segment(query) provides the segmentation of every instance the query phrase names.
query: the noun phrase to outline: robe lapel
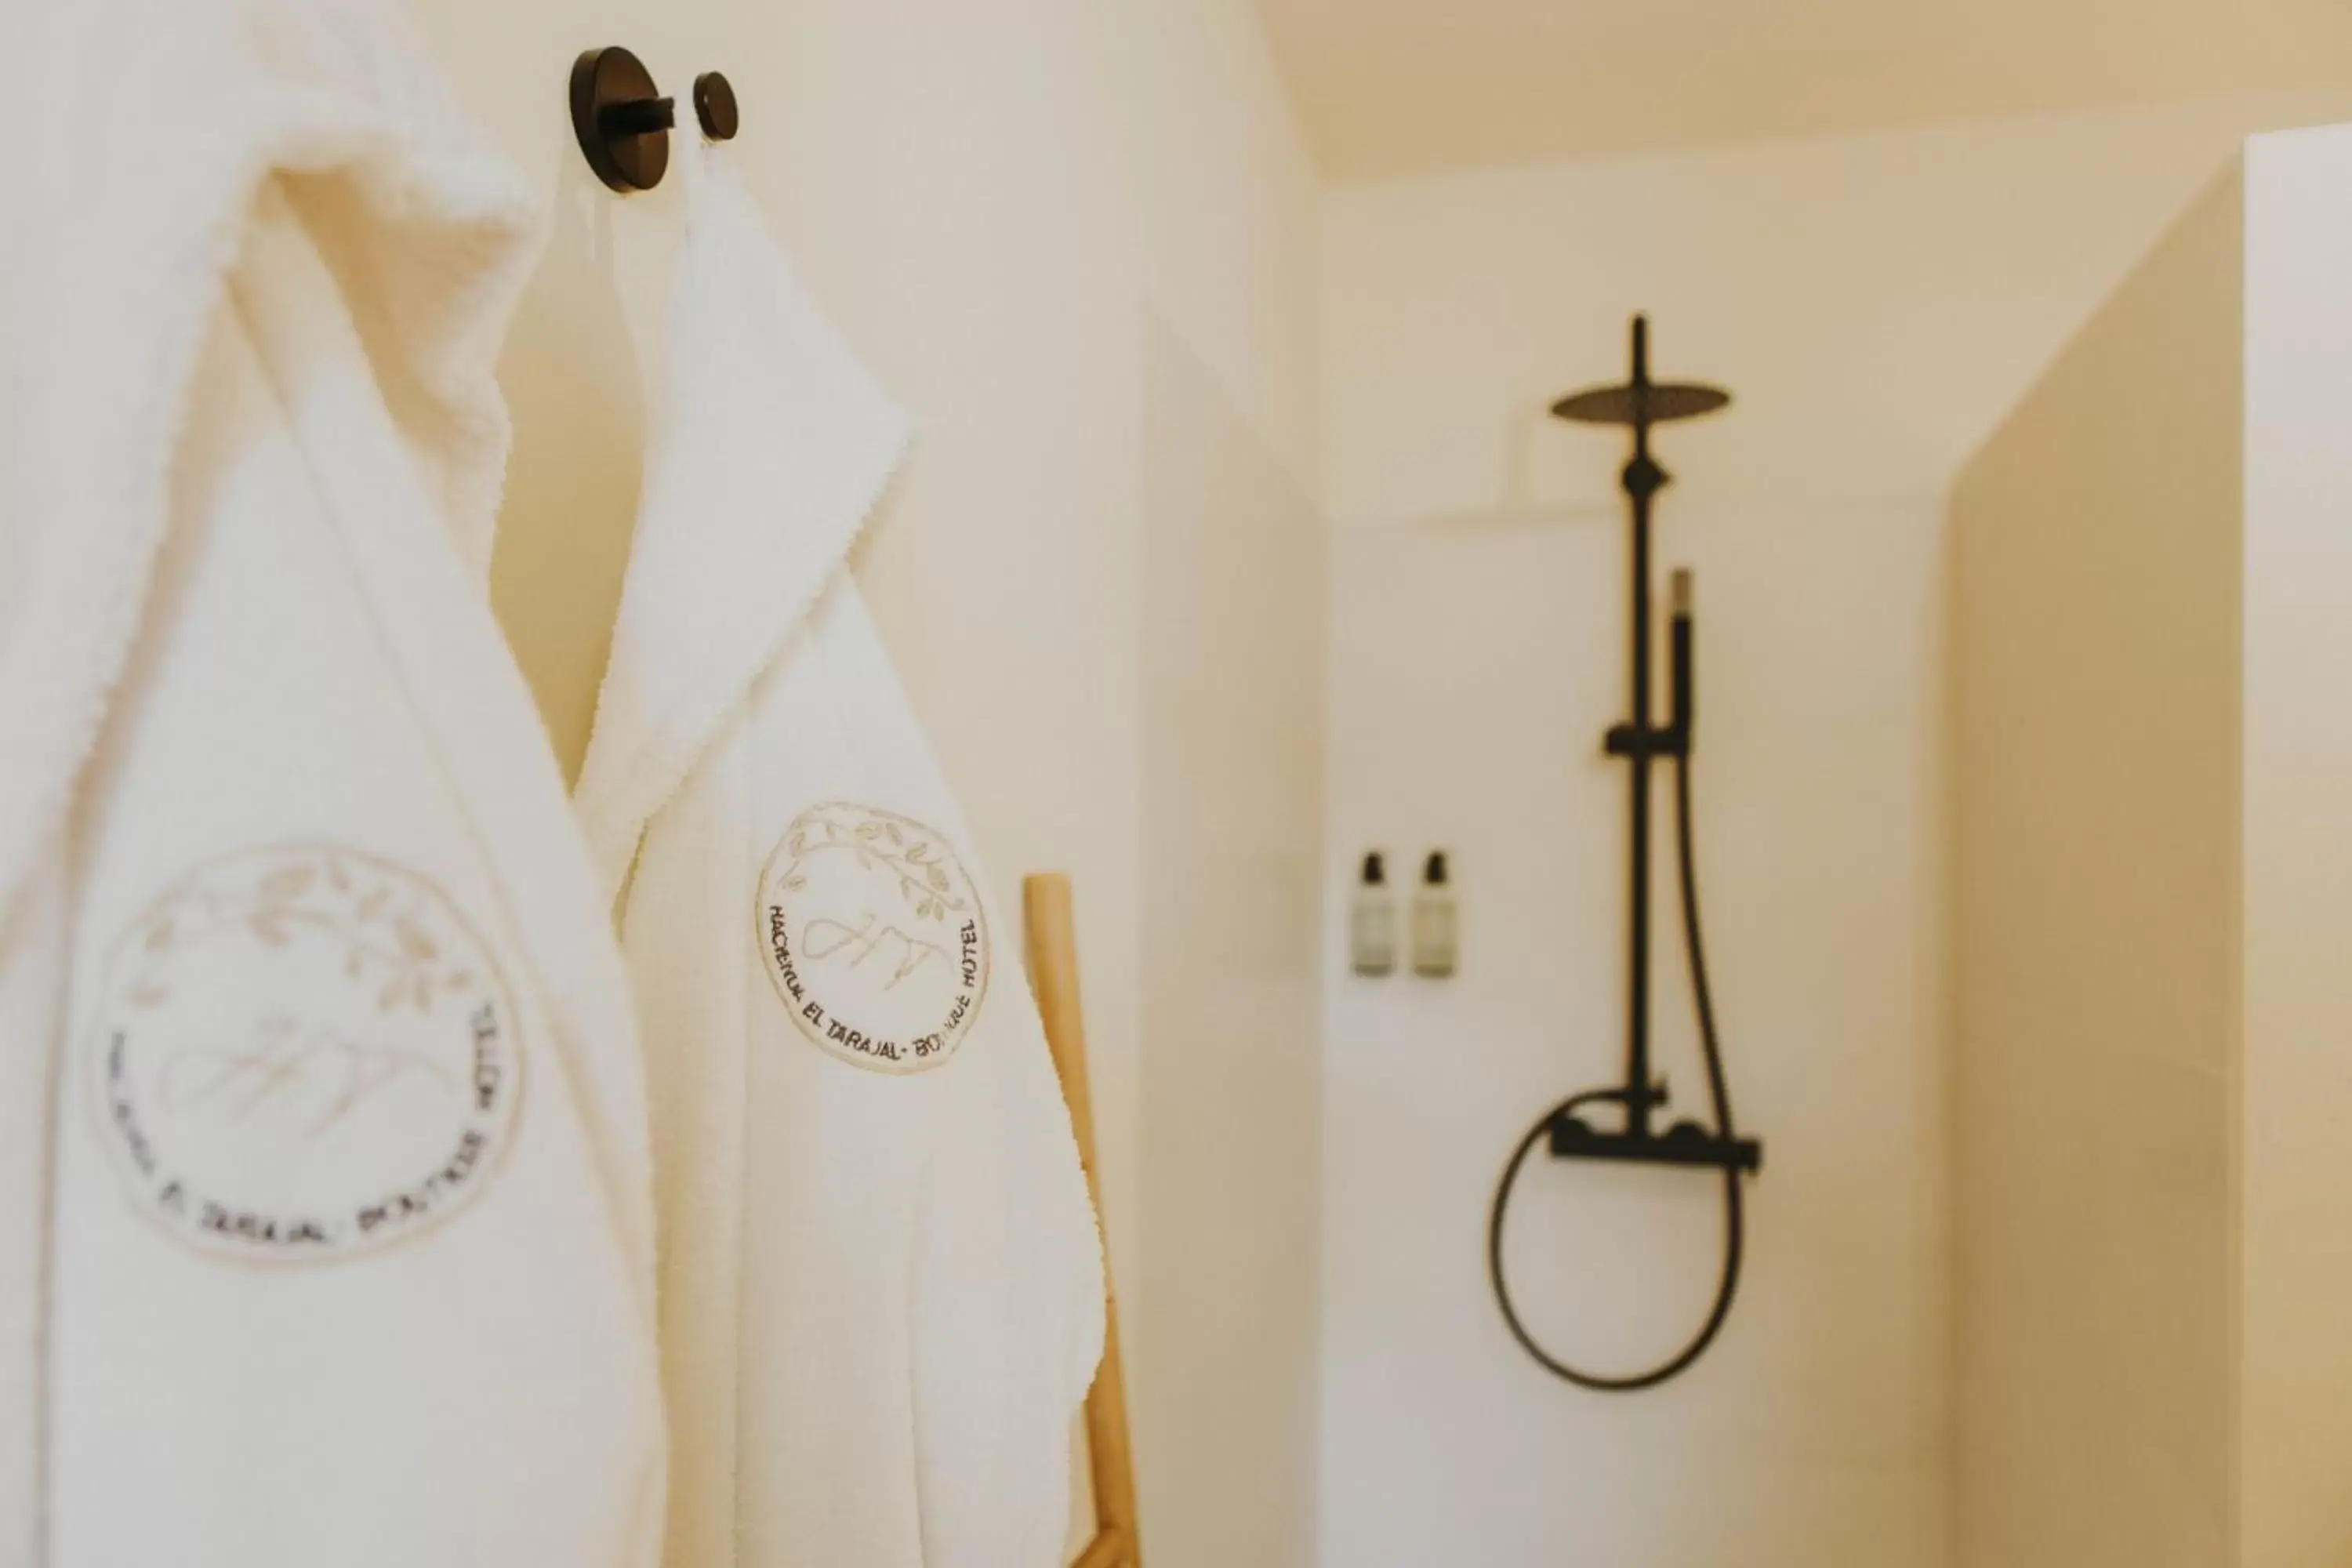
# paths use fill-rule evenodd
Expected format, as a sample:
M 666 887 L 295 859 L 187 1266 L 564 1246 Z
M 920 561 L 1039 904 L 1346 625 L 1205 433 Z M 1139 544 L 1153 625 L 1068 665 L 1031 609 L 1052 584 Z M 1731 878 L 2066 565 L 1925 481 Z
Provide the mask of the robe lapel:
M 438 487 L 462 553 L 485 566 L 509 433 L 493 369 L 498 345 L 534 255 L 539 221 L 526 187 L 476 139 L 397 7 L 367 0 L 82 0 L 71 5 L 20 7 L 27 31 L 14 51 L 29 101 L 16 121 L 20 146 L 0 258 L 0 567 L 16 579 L 0 598 L 0 927 L 63 823 L 138 629 L 165 519 L 171 463 L 192 378 L 257 190 L 273 172 L 347 172 L 347 217 L 394 268 L 370 279 L 379 368 L 401 405 L 430 430 Z M 205 83 L 205 111 L 187 111 L 185 83 Z
M 831 327 L 766 230 L 753 202 L 734 174 L 681 137 L 681 174 L 690 184 L 688 226 L 672 282 L 668 384 L 653 421 L 640 515 L 592 737 L 574 798 L 609 892 L 618 894 L 647 823 L 681 785 L 820 594 L 887 484 L 908 437 L 905 419 Z

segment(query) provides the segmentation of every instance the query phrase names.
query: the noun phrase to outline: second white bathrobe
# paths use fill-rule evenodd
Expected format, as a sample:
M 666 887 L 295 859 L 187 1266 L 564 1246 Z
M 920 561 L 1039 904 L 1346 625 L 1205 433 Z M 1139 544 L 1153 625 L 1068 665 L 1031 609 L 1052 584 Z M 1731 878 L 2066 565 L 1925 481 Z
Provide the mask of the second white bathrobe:
M 1072 1134 L 1021 963 L 1019 930 L 1001 912 L 845 563 L 852 538 L 886 484 L 906 437 L 901 418 L 813 305 L 731 173 L 681 146 L 690 218 L 674 286 L 667 395 L 655 414 L 644 500 L 605 684 L 576 797 L 591 840 L 623 900 L 624 942 L 638 996 L 654 1112 L 665 1377 L 674 1447 L 667 1568 L 1052 1568 L 1067 1526 L 1069 1421 L 1100 1356 L 1103 1297 L 1099 1246 Z

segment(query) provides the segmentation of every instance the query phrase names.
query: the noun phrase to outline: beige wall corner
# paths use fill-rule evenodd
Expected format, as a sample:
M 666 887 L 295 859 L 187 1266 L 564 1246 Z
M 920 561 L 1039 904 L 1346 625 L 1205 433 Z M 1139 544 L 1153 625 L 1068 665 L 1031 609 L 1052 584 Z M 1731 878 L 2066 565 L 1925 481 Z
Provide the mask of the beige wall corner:
M 1953 873 L 1950 1059 L 1953 1087 L 1956 1326 L 1955 1518 L 1963 1568 L 2092 1564 L 2207 1568 L 2231 1561 L 2231 1144 L 2228 1103 L 2237 1049 L 2240 643 L 2241 178 L 2234 167 L 2205 194 L 2072 342 L 1958 481 L 1950 517 Z

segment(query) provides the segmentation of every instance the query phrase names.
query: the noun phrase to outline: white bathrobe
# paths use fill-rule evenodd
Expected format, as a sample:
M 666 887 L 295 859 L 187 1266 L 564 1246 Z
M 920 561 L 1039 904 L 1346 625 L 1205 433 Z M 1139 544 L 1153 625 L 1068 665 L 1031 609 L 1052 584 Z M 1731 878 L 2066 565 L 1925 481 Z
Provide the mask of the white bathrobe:
M 663 1464 L 643 1073 L 605 896 L 487 597 L 484 572 L 506 432 L 489 368 L 536 228 L 521 188 L 478 148 L 411 39 L 377 4 L 283 0 L 107 0 L 45 8 L 23 76 L 57 100 L 33 118 L 37 254 L 16 249 L 0 363 L 9 414 L 36 421 L 7 456 L 0 661 L 0 1565 L 414 1568 L 420 1564 L 647 1568 L 658 1559 Z
M 845 563 L 852 538 L 886 484 L 904 439 L 900 417 L 814 306 L 730 171 L 687 145 L 672 172 L 688 184 L 688 228 L 674 281 L 667 391 L 655 411 L 643 504 L 578 805 L 612 886 L 625 895 L 624 938 L 642 1011 L 655 1118 L 665 1375 L 673 1440 L 668 1568 L 1056 1568 L 1067 1522 L 1069 1422 L 1100 1358 L 1101 1253 L 1066 1112 L 1021 965 L 1020 931 L 999 907 Z

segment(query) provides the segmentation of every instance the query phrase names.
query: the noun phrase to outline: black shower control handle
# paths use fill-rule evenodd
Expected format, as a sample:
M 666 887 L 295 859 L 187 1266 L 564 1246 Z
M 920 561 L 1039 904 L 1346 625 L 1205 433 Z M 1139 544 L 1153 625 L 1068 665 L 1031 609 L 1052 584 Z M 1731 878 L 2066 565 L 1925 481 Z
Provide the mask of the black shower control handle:
M 1706 1167 L 1752 1173 L 1760 1171 L 1761 1147 L 1757 1140 L 1722 1136 L 1696 1122 L 1683 1121 L 1662 1134 L 1633 1131 L 1611 1132 L 1597 1130 L 1572 1114 L 1559 1114 L 1538 1128 L 1538 1135 L 1547 1135 L 1548 1152 L 1553 1158 L 1644 1164 Z

